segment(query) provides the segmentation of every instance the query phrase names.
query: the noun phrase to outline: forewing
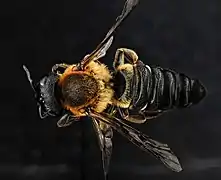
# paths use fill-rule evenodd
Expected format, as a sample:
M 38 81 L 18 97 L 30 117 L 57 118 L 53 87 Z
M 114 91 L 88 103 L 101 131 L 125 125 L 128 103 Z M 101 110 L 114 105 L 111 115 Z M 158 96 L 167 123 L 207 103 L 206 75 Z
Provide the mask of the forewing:
M 134 144 L 144 151 L 150 153 L 155 157 L 161 161 L 164 165 L 174 171 L 178 172 L 182 170 L 182 168 L 180 164 L 178 159 L 168 146 L 167 144 L 163 144 L 159 142 L 154 140 L 148 136 L 137 130 L 126 124 L 121 120 L 117 118 L 108 116 L 108 114 L 103 113 L 99 114 L 95 112 L 90 112 L 90 116 L 91 116 L 111 126 L 118 132 L 124 136 Z
M 103 40 L 102 41 L 91 54 L 90 54 L 85 58 L 84 59 L 81 63 L 83 66 L 85 65 L 92 60 L 96 60 L 104 56 L 105 56 L 107 50 L 108 50 L 112 43 L 113 39 L 113 34 L 117 28 L 121 23 L 129 14 L 137 4 L 138 4 L 139 0 L 127 0 L 125 3 L 124 7 L 120 16 L 118 16 L 115 23 L 110 29 Z
M 110 126 L 107 124 L 97 120 L 98 119 L 92 118 L 94 130 L 95 130 L 98 140 L 100 149 L 102 154 L 102 158 L 104 174 L 105 178 L 105 180 L 109 169 L 109 167 L 112 151 L 112 142 L 113 132 L 111 126 Z
M 113 36 L 111 36 L 108 41 L 104 44 L 96 54 L 97 55 L 92 58 L 93 60 L 97 60 L 105 56 L 107 51 L 110 47 L 112 44 L 113 40 Z

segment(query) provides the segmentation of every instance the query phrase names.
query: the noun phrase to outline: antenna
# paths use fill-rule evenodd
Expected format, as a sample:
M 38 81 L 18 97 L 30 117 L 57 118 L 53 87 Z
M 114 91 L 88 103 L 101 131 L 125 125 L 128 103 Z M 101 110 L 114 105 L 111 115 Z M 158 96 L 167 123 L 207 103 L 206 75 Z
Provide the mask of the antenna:
M 32 81 L 30 73 L 28 69 L 24 64 L 23 67 L 23 68 L 26 73 L 28 80 L 34 92 L 36 93 L 35 86 L 34 88 L 33 79 Z

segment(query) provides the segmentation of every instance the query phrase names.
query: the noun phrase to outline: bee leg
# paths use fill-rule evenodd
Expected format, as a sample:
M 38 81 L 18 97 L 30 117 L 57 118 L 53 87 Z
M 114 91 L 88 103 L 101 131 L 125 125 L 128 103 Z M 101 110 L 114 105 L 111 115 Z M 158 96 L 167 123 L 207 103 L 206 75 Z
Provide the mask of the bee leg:
M 65 69 L 69 67 L 70 65 L 63 63 L 59 63 L 61 64 L 55 64 L 52 68 L 52 72 L 59 75 L 61 74 L 59 70 L 58 69 L 58 68 L 62 68 Z
M 162 114 L 161 110 L 160 112 L 158 111 L 145 111 L 144 114 L 147 120 L 148 119 L 152 119 L 156 118 Z
M 57 124 L 58 127 L 66 127 L 71 125 L 74 121 L 78 121 L 79 119 L 79 118 L 74 116 L 69 113 L 64 114 L 58 121 Z
M 136 64 L 138 60 L 138 57 L 136 53 L 132 50 L 124 48 L 119 48 L 121 49 L 117 49 L 114 61 L 113 66 L 116 72 L 120 72 L 124 77 L 126 81 L 125 88 L 123 95 L 118 99 L 116 101 L 117 106 L 120 107 L 119 110 L 120 113 L 122 118 L 128 121 L 135 123 L 144 123 L 146 120 L 145 116 L 141 113 L 137 112 L 138 113 L 133 113 L 129 112 L 129 109 L 128 109 L 132 100 L 133 93 L 131 88 L 131 84 L 133 80 L 134 76 L 134 64 Z M 125 61 L 126 59 L 126 63 Z
M 125 84 L 125 88 L 124 92 L 121 96 L 121 97 L 115 100 L 117 105 L 118 106 L 122 108 L 128 108 L 130 105 L 132 98 L 132 93 L 133 93 L 131 88 L 131 84 L 130 82 L 132 82 L 134 76 L 134 72 L 133 67 L 131 64 L 123 64 L 118 66 L 116 72 L 117 72 L 121 73 L 124 77 L 127 83 L 128 82 L 130 83 L 128 83 Z
M 122 108 L 128 108 L 130 105 L 132 99 L 132 95 L 131 82 L 133 81 L 134 75 L 134 68 L 132 63 L 137 61 L 138 57 L 134 51 L 128 49 L 122 48 L 118 49 L 117 48 L 113 65 L 115 72 L 118 72 L 123 75 L 127 83 L 125 84 L 125 88 L 124 92 L 119 99 L 116 100 L 117 107 L 118 106 Z M 130 60 L 126 57 L 130 56 L 132 60 Z M 125 59 L 129 62 L 130 63 L 125 63 Z
M 133 50 L 125 48 L 120 48 L 118 49 L 117 49 L 114 60 L 113 65 L 113 66 L 116 70 L 118 66 L 125 64 L 125 58 L 130 64 L 134 64 L 133 65 L 137 63 L 138 59 L 138 56 Z
M 142 114 L 140 113 L 130 114 L 128 109 L 126 109 L 118 108 L 118 110 L 120 114 L 123 119 L 133 123 L 141 124 L 145 122 L 146 122 L 146 117 Z

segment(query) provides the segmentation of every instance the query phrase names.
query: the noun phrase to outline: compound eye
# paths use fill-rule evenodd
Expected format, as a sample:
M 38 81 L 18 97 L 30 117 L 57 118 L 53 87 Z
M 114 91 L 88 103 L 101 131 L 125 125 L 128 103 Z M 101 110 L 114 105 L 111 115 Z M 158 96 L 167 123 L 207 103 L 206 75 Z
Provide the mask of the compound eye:
M 43 87 L 45 86 L 46 78 L 45 76 L 40 82 L 40 86 Z

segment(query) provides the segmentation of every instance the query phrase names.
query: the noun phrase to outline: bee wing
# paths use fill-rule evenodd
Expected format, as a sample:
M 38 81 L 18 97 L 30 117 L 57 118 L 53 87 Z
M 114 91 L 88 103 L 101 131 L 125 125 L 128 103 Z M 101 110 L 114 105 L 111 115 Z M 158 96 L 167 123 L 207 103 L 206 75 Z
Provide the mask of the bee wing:
M 110 29 L 103 40 L 101 42 L 92 53 L 87 56 L 87 57 L 82 60 L 81 64 L 84 66 L 92 60 L 96 60 L 104 56 L 105 56 L 107 50 L 108 50 L 112 43 L 113 39 L 113 34 L 117 28 L 121 23 L 129 14 L 137 4 L 138 4 L 139 0 L 126 0 L 124 7 L 120 16 L 118 16 L 115 23 Z
M 111 36 L 107 42 L 101 47 L 99 51 L 98 50 L 96 56 L 95 56 L 91 59 L 96 60 L 97 60 L 105 56 L 107 51 L 110 47 L 112 44 L 113 40 L 113 36 Z
M 112 151 L 112 142 L 113 132 L 111 126 L 110 126 L 107 124 L 97 120 L 98 119 L 92 118 L 93 122 L 93 126 L 97 136 L 99 144 L 100 149 L 102 153 L 102 157 L 103 167 L 105 179 L 106 179 L 107 174 L 109 169 L 109 167 Z
M 139 131 L 126 124 L 121 120 L 115 117 L 111 117 L 107 114 L 106 113 L 102 113 L 90 112 L 89 115 L 109 125 L 119 133 L 125 137 L 129 140 L 134 144 L 144 151 L 147 152 L 151 153 L 154 157 L 161 161 L 165 166 L 174 171 L 178 172 L 182 170 L 182 168 L 180 164 L 178 159 L 168 146 L 167 144 L 163 144 L 153 139 Z

